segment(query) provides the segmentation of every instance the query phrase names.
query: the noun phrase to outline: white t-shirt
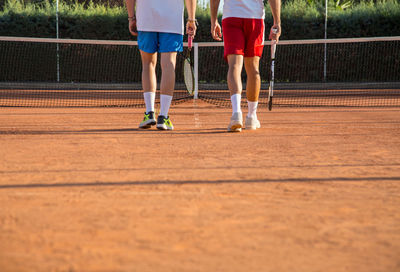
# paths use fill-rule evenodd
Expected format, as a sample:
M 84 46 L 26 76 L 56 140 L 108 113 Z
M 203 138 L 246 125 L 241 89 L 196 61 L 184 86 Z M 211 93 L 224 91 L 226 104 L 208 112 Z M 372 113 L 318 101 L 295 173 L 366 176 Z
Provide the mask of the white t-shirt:
M 161 32 L 171 33 L 184 34 L 183 12 L 184 12 L 184 0 L 136 0 L 136 9 L 137 27 L 138 31 L 142 31 Z
M 234 17 L 243 18 L 264 19 L 265 16 L 263 0 L 224 0 L 223 13 L 223 18 Z

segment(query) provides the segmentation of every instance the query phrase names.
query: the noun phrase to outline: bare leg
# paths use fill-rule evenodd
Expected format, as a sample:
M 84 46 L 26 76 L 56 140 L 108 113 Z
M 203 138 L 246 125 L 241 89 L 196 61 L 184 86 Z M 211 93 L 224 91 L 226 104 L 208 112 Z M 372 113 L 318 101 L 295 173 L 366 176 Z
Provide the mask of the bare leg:
M 175 86 L 175 75 L 176 57 L 177 53 L 175 52 L 168 52 L 164 53 L 161 53 L 161 63 L 162 75 L 161 79 L 160 92 L 161 94 L 173 96 L 173 94 Z
M 259 71 L 259 62 L 260 58 L 256 56 L 257 57 L 248 57 L 244 58 L 245 69 L 247 76 L 247 82 L 246 89 L 248 105 L 248 113 L 246 119 L 246 129 L 254 130 L 261 127 L 260 122 L 258 121 L 256 112 L 257 110 L 259 96 L 261 84 L 260 76 Z
M 241 74 L 243 66 L 243 56 L 241 55 L 229 55 L 227 56 L 229 68 L 227 76 L 228 86 L 230 93 L 231 96 L 235 94 L 241 94 L 242 92 L 242 87 Z
M 157 53 L 148 53 L 140 50 L 142 62 L 142 87 L 144 92 L 155 92 L 157 87 L 157 83 L 155 69 L 157 62 Z
M 167 117 L 174 91 L 175 85 L 175 74 L 176 58 L 177 52 L 167 52 L 165 53 L 161 53 L 161 65 L 162 73 L 160 89 L 160 115 Z M 171 126 L 172 128 L 172 123 Z
M 151 128 L 151 126 L 156 124 L 154 114 L 156 88 L 157 86 L 155 69 L 157 61 L 157 53 L 148 53 L 140 50 L 142 62 L 142 86 L 144 93 L 143 95 L 146 107 L 146 111 L 145 116 L 143 120 L 138 127 L 144 129 Z
M 244 58 L 244 63 L 247 76 L 247 82 L 246 86 L 247 100 L 251 102 L 257 102 L 259 97 L 260 90 L 261 84 L 259 69 L 259 62 L 260 58 L 256 56 L 257 57 L 248 57 Z
M 227 78 L 229 90 L 230 90 L 232 107 L 232 116 L 230 122 L 228 126 L 228 131 L 233 132 L 240 132 L 243 126 L 242 118 L 241 105 L 242 82 L 241 78 L 241 74 L 243 66 L 243 55 L 228 55 L 227 60 L 228 58 L 228 62 L 229 68 Z

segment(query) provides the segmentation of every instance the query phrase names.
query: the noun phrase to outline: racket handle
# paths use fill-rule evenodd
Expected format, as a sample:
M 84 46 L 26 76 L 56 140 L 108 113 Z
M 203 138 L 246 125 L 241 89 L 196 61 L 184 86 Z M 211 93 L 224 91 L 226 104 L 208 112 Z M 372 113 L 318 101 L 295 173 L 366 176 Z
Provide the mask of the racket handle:
M 271 47 L 271 58 L 274 59 L 275 59 L 275 55 L 277 40 L 272 40 Z M 272 28 L 271 30 L 273 34 L 277 34 L 278 33 L 278 29 L 276 28 Z
M 271 59 L 275 59 L 275 55 L 277 42 L 276 40 L 272 40 L 271 47 Z
M 191 49 L 192 47 L 193 40 L 193 36 L 192 35 L 188 35 L 188 48 Z

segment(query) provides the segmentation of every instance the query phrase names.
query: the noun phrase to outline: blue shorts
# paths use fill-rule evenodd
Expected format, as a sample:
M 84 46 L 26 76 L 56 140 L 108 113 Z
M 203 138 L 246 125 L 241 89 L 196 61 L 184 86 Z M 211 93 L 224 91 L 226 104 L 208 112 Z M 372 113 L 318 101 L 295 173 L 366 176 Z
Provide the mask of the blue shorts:
M 161 53 L 170 52 L 183 52 L 183 35 L 179 34 L 171 33 L 156 32 L 138 31 L 138 38 L 137 38 L 139 49 L 145 52 L 149 53 L 153 53 L 157 52 Z

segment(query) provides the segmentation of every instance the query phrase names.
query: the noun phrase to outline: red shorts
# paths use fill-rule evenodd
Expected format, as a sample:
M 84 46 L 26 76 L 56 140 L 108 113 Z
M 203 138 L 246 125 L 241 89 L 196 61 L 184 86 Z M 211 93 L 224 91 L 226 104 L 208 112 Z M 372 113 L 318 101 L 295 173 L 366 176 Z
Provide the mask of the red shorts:
M 252 57 L 257 56 L 261 57 L 263 51 L 264 43 L 264 20 L 262 19 L 239 18 L 235 17 L 229 17 L 222 20 L 222 25 L 224 45 L 224 57 L 227 61 L 227 56 L 232 54 L 241 55 L 245 57 Z

